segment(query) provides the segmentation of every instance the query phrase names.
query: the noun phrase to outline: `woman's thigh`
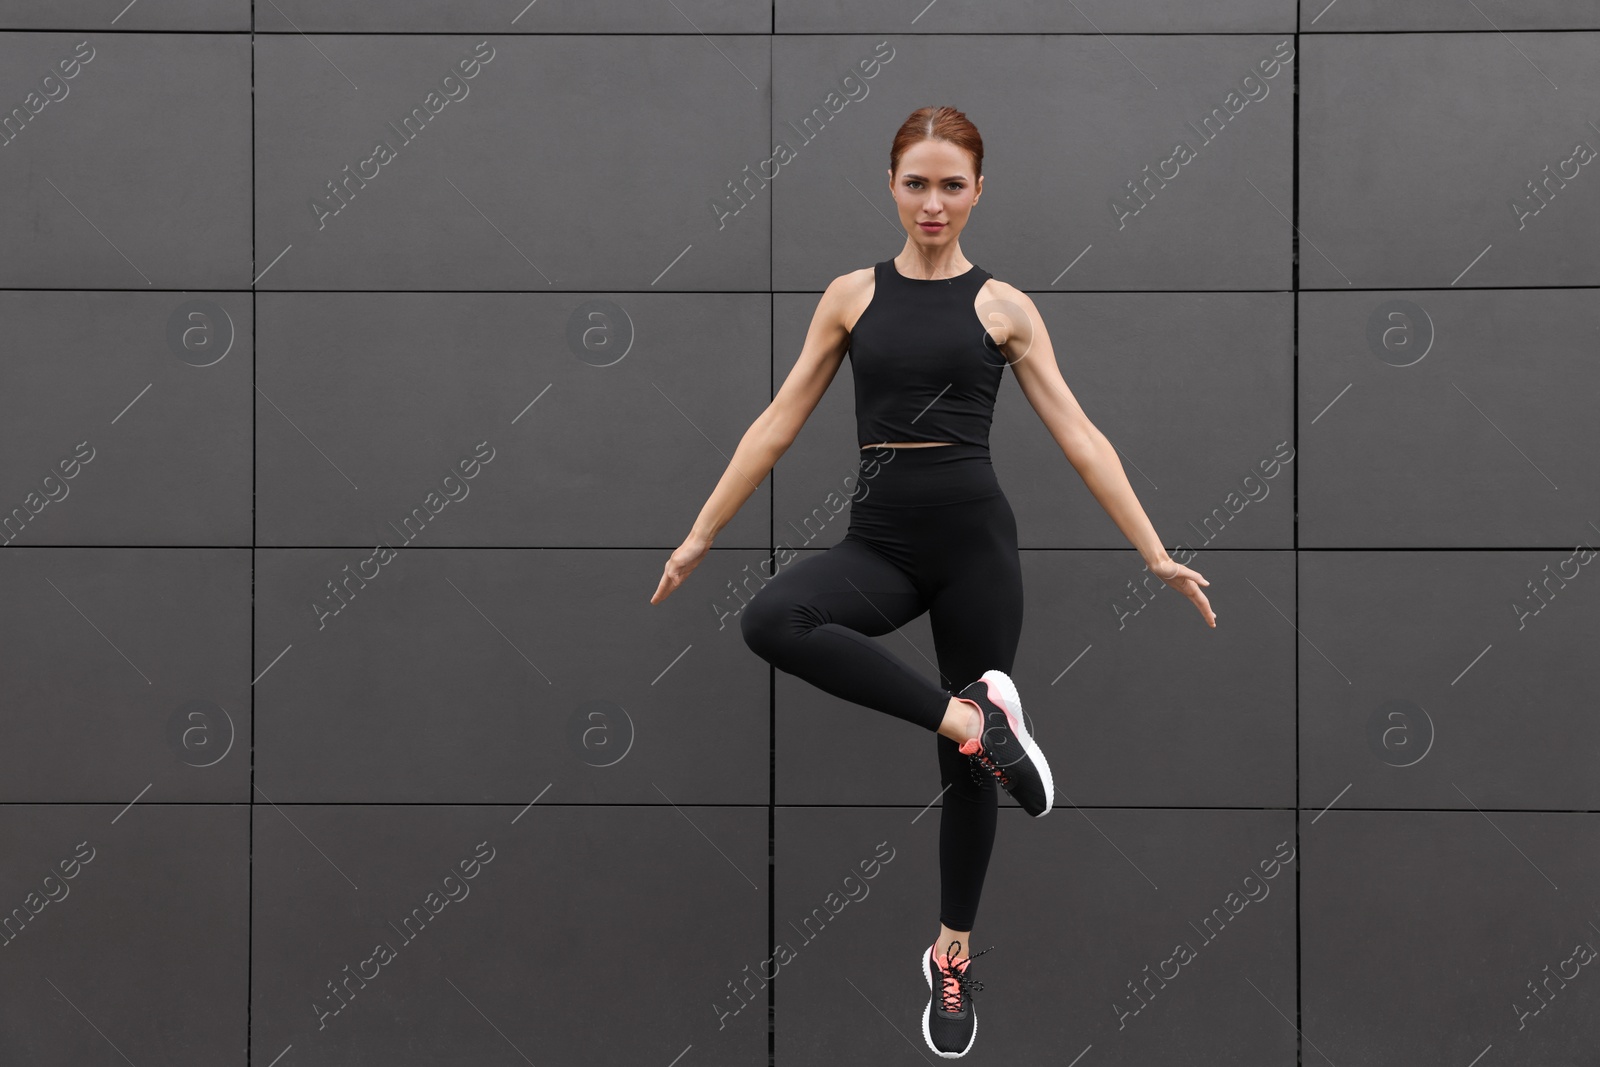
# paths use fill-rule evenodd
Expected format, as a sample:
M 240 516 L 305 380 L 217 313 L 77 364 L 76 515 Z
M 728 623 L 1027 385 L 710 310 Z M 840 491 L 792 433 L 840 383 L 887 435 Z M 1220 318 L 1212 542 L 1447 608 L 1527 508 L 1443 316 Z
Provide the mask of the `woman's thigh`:
M 752 599 L 743 612 L 742 625 L 748 638 L 752 631 L 780 627 L 811 627 L 832 622 L 870 636 L 888 634 L 928 610 L 927 602 L 910 576 L 875 550 L 848 536 L 821 553 L 808 556 L 783 567 Z
M 966 502 L 942 524 L 943 535 L 931 567 L 938 572 L 938 581 L 929 591 L 929 616 L 940 670 L 955 693 L 991 669 L 1012 673 L 1023 622 L 1024 608 L 1023 584 L 1014 513 L 1004 494 L 982 500 Z

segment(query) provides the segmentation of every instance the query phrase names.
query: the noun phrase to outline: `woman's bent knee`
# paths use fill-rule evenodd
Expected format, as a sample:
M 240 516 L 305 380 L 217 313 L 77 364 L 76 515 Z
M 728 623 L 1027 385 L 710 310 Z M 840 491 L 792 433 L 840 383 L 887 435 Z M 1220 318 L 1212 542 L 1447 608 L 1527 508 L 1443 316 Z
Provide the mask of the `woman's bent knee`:
M 743 639 L 749 648 L 765 659 L 771 661 L 778 654 L 785 637 L 789 634 L 793 616 L 792 605 L 780 599 L 765 594 L 772 592 L 768 588 L 751 600 L 740 613 L 740 628 Z

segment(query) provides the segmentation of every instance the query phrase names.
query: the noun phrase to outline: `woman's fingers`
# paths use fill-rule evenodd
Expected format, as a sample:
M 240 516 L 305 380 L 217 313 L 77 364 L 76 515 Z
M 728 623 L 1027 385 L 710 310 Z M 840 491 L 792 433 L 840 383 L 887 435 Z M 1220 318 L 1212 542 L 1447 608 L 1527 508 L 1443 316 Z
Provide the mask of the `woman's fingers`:
M 651 604 L 659 603 L 672 593 L 682 580 L 672 574 L 670 560 L 665 569 L 655 594 L 650 599 Z
M 1211 584 L 1200 573 L 1169 558 L 1151 568 L 1154 573 L 1191 600 L 1202 615 L 1208 625 L 1214 628 L 1216 616 L 1200 588 Z

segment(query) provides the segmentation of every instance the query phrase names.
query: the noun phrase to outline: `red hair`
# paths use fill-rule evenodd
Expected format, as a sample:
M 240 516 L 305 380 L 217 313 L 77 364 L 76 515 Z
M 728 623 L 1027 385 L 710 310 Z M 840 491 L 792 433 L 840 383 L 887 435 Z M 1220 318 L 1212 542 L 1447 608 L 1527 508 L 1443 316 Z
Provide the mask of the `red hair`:
M 926 140 L 942 140 L 968 152 L 974 161 L 975 171 L 974 178 L 981 176 L 983 145 L 978 130 L 962 112 L 953 107 L 922 107 L 912 112 L 899 129 L 892 142 L 890 155 L 891 173 L 897 173 L 902 154 L 912 146 Z

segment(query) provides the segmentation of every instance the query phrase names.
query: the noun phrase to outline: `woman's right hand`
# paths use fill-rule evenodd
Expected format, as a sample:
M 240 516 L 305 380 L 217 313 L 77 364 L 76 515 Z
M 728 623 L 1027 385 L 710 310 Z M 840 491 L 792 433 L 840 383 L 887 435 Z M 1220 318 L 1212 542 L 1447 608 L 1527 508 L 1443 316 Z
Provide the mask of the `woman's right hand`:
M 664 567 L 664 572 L 655 594 L 649 599 L 652 605 L 666 599 L 699 564 L 704 558 L 711 544 L 710 540 L 691 535 L 669 558 Z

